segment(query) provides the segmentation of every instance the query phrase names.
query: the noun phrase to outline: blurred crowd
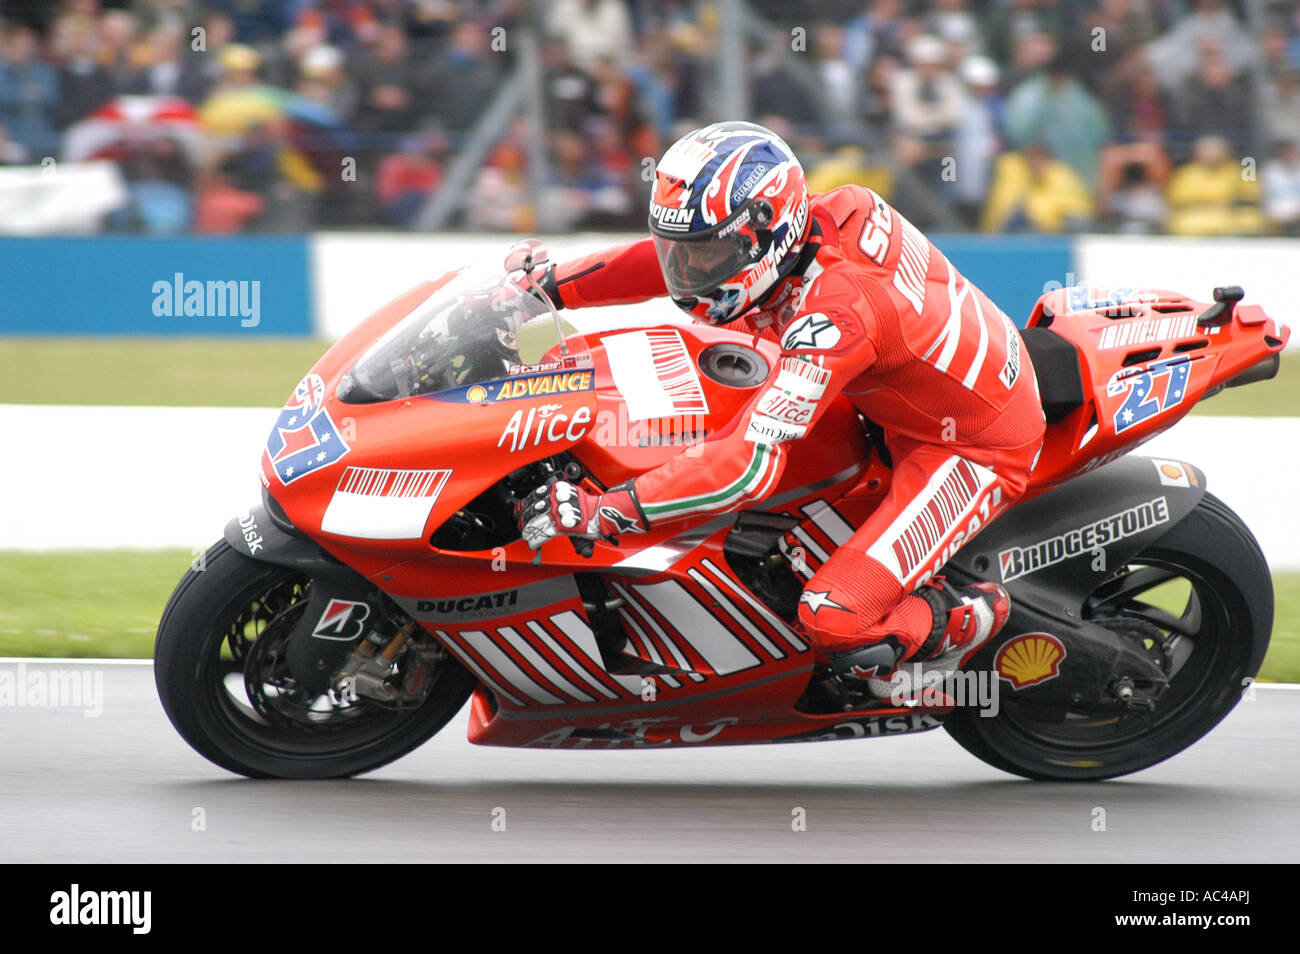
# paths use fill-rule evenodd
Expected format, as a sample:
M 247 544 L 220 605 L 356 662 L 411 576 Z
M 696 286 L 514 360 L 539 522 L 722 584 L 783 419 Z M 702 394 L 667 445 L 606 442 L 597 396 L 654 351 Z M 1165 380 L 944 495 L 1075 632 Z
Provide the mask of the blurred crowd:
M 643 228 L 651 162 L 671 140 L 694 125 L 725 117 L 723 58 L 731 45 L 743 50 L 746 115 L 783 133 L 804 161 L 814 192 L 851 182 L 870 185 L 927 228 L 1052 233 L 1085 229 L 1174 234 L 1300 234 L 1300 2 L 1285 0 L 752 0 L 735 5 L 713 0 L 162 0 L 0 0 L 0 166 L 38 165 L 107 157 L 118 164 L 130 198 L 105 224 L 128 230 L 220 232 L 368 227 L 420 228 L 449 178 L 448 225 L 515 232 Z M 518 83 L 523 43 L 538 36 L 538 69 Z M 483 159 L 460 175 L 454 159 L 480 145 Z M 499 99 L 512 87 L 518 94 L 512 119 Z

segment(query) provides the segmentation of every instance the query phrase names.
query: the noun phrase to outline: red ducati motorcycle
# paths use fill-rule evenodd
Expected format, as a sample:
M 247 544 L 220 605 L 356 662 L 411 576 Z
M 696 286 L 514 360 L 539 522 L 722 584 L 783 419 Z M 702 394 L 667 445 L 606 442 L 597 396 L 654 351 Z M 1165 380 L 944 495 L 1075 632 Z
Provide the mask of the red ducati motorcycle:
M 1289 333 L 1233 287 L 1215 289 L 1212 304 L 1164 291 L 1063 288 L 1039 299 L 1024 331 L 1049 427 L 1029 494 L 972 539 L 940 569 L 954 582 L 1000 581 L 1013 597 L 1009 624 L 945 683 L 882 699 L 848 690 L 821 666 L 794 620 L 802 584 L 879 504 L 891 484 L 888 457 L 873 425 L 842 397 L 827 411 L 758 509 L 670 523 L 642 534 L 584 544 L 558 537 L 534 555 L 521 540 L 511 511 L 538 484 L 562 478 L 598 491 L 639 475 L 727 426 L 768 380 L 780 353 L 774 344 L 726 329 L 672 325 L 583 332 L 565 324 L 527 276 L 546 258 L 538 243 L 520 243 L 507 260 L 507 274 L 483 282 L 454 271 L 392 301 L 334 345 L 302 380 L 274 421 L 261 462 L 262 502 L 229 522 L 222 540 L 181 580 L 163 614 L 156 642 L 156 684 L 170 721 L 197 752 L 231 771 L 254 777 L 319 778 L 361 774 L 398 758 L 432 737 L 470 700 L 469 740 L 482 745 L 620 749 L 842 739 L 945 729 L 969 752 L 1002 770 L 1037 779 L 1099 779 L 1133 772 L 1166 759 L 1202 737 L 1230 711 L 1262 663 L 1274 618 L 1271 575 L 1251 531 L 1207 489 L 1205 474 L 1193 464 L 1128 455 L 1219 390 L 1273 377 Z

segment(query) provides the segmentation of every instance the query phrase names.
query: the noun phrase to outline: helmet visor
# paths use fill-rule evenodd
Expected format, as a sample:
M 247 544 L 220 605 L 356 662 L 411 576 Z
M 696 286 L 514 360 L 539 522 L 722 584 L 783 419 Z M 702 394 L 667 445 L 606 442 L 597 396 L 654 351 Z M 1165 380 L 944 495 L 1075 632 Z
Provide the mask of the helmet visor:
M 714 292 L 723 284 L 731 280 L 749 264 L 751 245 L 742 234 L 734 233 L 729 236 L 688 239 L 672 238 L 654 234 L 654 243 L 660 265 L 670 296 L 677 299 L 703 296 Z

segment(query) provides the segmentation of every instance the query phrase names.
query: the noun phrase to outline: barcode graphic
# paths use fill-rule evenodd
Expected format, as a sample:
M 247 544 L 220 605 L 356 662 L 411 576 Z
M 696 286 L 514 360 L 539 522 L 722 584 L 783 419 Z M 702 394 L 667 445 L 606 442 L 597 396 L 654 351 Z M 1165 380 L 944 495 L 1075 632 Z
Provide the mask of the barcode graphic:
M 408 470 L 354 467 L 348 467 L 337 488 L 339 492 L 371 497 L 414 498 L 437 497 L 452 472 L 446 469 L 426 470 Z
M 645 331 L 650 348 L 652 363 L 657 377 L 664 391 L 672 401 L 674 414 L 707 414 L 709 410 L 703 390 L 686 347 L 678 332 L 670 330 Z
M 932 552 L 974 499 L 980 487 L 980 480 L 966 461 L 960 460 L 939 486 L 929 502 L 918 513 L 912 522 L 894 542 L 893 548 L 904 578 L 909 577 L 914 569 Z
M 810 397 L 820 397 L 831 378 L 830 370 L 798 357 L 784 357 L 781 363 L 781 372 L 787 372 L 810 382 L 812 387 L 816 394 L 809 394 Z

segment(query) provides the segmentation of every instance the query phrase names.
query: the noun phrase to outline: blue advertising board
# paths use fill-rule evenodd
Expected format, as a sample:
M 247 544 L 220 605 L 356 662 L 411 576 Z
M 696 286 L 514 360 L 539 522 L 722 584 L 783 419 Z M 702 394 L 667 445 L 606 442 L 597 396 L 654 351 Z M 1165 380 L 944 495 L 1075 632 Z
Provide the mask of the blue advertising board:
M 215 335 L 310 336 L 317 332 L 318 304 L 312 301 L 311 236 L 155 237 L 114 235 L 110 237 L 62 238 L 0 238 L 0 335 Z M 984 291 L 1021 326 L 1047 282 L 1065 284 L 1074 269 L 1074 240 L 1061 237 L 938 235 L 933 239 L 962 273 Z
M 173 237 L 116 236 L 105 238 L 0 238 L 0 335 L 221 335 L 305 336 L 313 333 L 307 239 L 301 236 Z
M 1071 274 L 1075 272 L 1073 239 L 1057 237 L 947 235 L 932 235 L 931 239 L 944 253 L 959 272 L 987 294 L 1019 327 L 1023 327 L 1035 302 L 1044 291 L 1046 282 L 1054 289 L 1069 283 Z

